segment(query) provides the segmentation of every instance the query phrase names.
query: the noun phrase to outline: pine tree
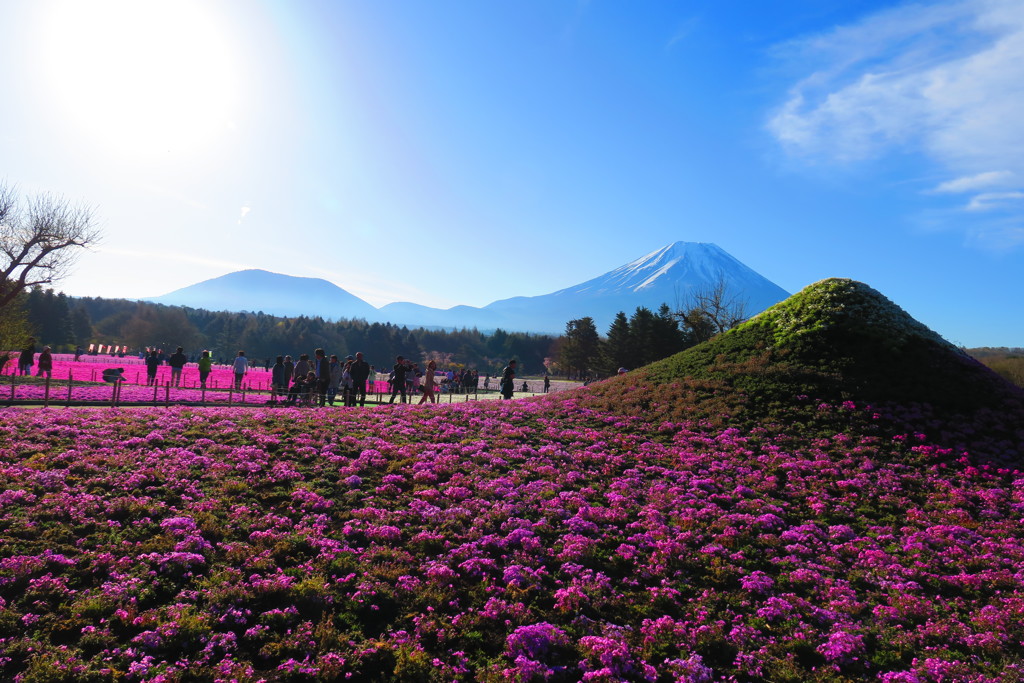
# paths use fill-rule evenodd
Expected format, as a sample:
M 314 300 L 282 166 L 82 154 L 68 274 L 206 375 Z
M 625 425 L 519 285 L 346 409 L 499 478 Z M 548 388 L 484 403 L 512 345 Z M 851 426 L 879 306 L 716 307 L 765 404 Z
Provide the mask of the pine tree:
M 614 374 L 620 366 L 628 368 L 635 365 L 636 361 L 633 355 L 629 323 L 625 313 L 620 310 L 616 315 L 608 330 L 606 339 L 603 344 L 604 374 Z

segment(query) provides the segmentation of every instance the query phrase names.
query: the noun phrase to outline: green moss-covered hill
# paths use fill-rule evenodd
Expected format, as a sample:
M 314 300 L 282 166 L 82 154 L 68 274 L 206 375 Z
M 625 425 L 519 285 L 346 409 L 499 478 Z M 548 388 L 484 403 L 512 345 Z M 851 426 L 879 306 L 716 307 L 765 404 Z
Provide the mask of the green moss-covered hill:
M 941 439 L 941 424 L 969 420 L 986 426 L 984 453 L 974 444 L 949 444 L 960 447 L 973 446 L 978 456 L 1018 460 L 1024 447 L 1024 392 L 940 337 L 873 288 L 857 281 L 835 278 L 815 283 L 734 329 L 669 358 L 590 387 L 586 401 L 595 407 L 672 420 L 695 418 L 723 421 L 739 426 L 791 420 L 800 407 L 822 401 L 849 401 L 886 409 L 886 416 L 901 420 L 900 430 L 915 422 Z

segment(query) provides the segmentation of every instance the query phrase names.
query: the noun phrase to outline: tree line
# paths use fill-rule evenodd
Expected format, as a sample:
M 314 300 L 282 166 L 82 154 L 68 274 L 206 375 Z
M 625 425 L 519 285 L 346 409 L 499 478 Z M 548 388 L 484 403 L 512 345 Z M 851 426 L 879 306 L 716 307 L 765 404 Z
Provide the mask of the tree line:
M 441 367 L 465 367 L 495 374 L 512 358 L 517 358 L 525 373 L 542 374 L 556 338 L 551 336 L 496 330 L 487 334 L 474 329 L 448 330 L 418 328 L 359 320 L 328 321 L 316 316 L 280 317 L 257 312 L 219 312 L 144 302 L 89 297 L 77 298 L 35 287 L 20 299 L 29 332 L 58 352 L 72 352 L 77 345 L 87 349 L 90 343 L 126 347 L 133 356 L 144 348 L 160 348 L 169 353 L 181 345 L 189 355 L 210 349 L 212 357 L 229 362 L 241 349 L 254 363 L 284 355 L 311 354 L 316 347 L 343 356 L 363 351 L 368 361 L 378 366 L 390 366 L 398 354 L 413 359 L 434 358 Z
M 18 296 L 13 306 L 24 313 L 23 337 L 31 334 L 60 353 L 94 344 L 127 347 L 133 355 L 146 348 L 159 348 L 169 353 L 180 345 L 192 356 L 209 349 L 214 358 L 227 362 L 241 349 L 254 363 L 286 354 L 295 357 L 319 347 L 342 356 L 361 351 L 377 366 L 388 366 L 398 354 L 413 359 L 434 358 L 443 369 L 464 367 L 495 374 L 512 358 L 518 359 L 521 374 L 539 375 L 546 373 L 583 379 L 613 375 L 621 368 L 633 369 L 669 356 L 705 340 L 745 319 L 742 306 L 727 297 L 724 285 L 697 292 L 675 311 L 664 303 L 655 311 L 640 306 L 628 317 L 620 310 L 603 337 L 590 316 L 568 321 L 565 333 L 559 337 L 501 330 L 486 333 L 473 329 L 453 330 L 418 328 L 359 320 L 327 321 L 319 317 L 277 317 L 258 312 L 219 312 L 144 302 L 87 297 L 77 298 L 37 286 Z

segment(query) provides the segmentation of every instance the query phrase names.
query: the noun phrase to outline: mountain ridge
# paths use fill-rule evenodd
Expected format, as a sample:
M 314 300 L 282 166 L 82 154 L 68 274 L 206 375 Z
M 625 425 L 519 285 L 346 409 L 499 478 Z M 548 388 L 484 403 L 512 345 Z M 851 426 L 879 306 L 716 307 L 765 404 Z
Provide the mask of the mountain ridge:
M 715 244 L 678 241 L 660 248 L 590 280 L 543 295 L 511 297 L 494 301 L 480 308 L 461 304 L 444 310 L 410 302 L 393 302 L 377 308 L 327 280 L 286 275 L 257 269 L 237 271 L 145 300 L 158 303 L 211 309 L 211 301 L 217 310 L 246 310 L 284 316 L 314 315 L 329 319 L 360 319 L 404 325 L 458 329 L 472 326 L 484 330 L 501 328 L 510 331 L 561 334 L 567 321 L 586 316 L 592 317 L 599 329 L 605 329 L 620 310 L 630 315 L 639 306 L 656 309 L 663 303 L 680 306 L 692 292 L 712 287 L 722 278 L 733 294 L 746 301 L 748 313 L 756 313 L 787 297 L 788 293 L 734 258 Z

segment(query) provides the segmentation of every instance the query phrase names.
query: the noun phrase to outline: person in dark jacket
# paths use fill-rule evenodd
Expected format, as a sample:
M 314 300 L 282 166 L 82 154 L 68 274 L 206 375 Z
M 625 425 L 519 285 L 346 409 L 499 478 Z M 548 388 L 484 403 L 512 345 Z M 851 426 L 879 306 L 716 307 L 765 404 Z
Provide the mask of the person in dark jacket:
M 363 352 L 357 352 L 352 363 L 350 371 L 352 378 L 355 395 L 358 397 L 360 406 L 365 406 L 366 395 L 367 391 L 367 384 L 370 374 L 370 366 L 363 358 Z
M 157 349 L 153 349 L 145 359 L 145 363 L 147 370 L 147 386 L 155 385 L 156 381 L 157 372 L 160 362 Z
M 180 385 L 182 370 L 187 362 L 187 358 L 183 351 L 183 347 L 179 346 L 174 353 L 169 357 L 168 363 L 171 368 L 171 384 L 176 387 Z
M 317 399 L 318 405 L 322 407 L 326 405 L 329 389 L 331 384 L 330 361 L 322 348 L 317 348 L 314 353 L 313 371 L 317 380 L 316 389 Z
M 38 364 L 37 375 L 41 377 L 52 378 L 53 360 L 50 346 L 44 346 L 44 347 L 38 358 Z
M 35 353 L 36 347 L 34 338 L 30 337 L 27 344 L 20 352 L 18 363 L 19 374 L 24 375 L 31 375 L 31 371 L 35 361 Z
M 391 379 L 392 387 L 392 391 L 389 403 L 393 405 L 396 395 L 401 394 L 401 403 L 407 403 L 406 383 L 408 368 L 404 361 L 403 356 L 396 356 L 396 364 L 394 365 Z
M 294 364 L 290 355 L 286 355 L 284 358 L 284 384 L 287 388 L 290 384 L 294 374 Z
M 504 399 L 511 399 L 514 392 L 514 386 L 515 374 L 517 363 L 513 358 L 503 370 L 500 383 L 500 391 Z
M 271 370 L 271 378 L 272 390 L 271 401 L 275 400 L 279 396 L 283 396 L 287 393 L 288 387 L 288 379 L 286 376 L 286 370 L 283 356 L 277 356 L 276 361 Z

